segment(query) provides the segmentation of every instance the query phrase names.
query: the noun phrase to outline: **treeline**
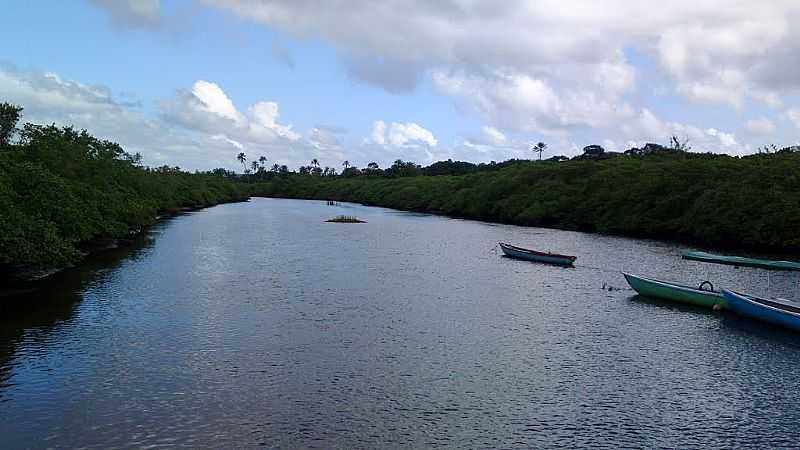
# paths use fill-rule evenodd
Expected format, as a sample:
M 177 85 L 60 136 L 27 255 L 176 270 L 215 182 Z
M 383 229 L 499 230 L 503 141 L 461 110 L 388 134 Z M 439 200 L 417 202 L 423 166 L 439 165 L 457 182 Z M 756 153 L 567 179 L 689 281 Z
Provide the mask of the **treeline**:
M 56 266 L 70 263 L 80 258 L 82 245 L 96 239 L 129 237 L 132 233 L 154 222 L 159 214 L 171 214 L 183 208 L 195 208 L 248 198 L 246 187 L 222 176 L 186 173 L 177 168 L 163 167 L 154 169 L 141 167 L 141 156 L 126 153 L 118 144 L 97 138 L 72 128 L 27 123 L 18 128 L 21 108 L 3 102 L 0 106 L 0 269 L 23 265 Z
M 673 150 L 668 151 L 632 152 L 611 157 L 587 157 L 564 161 L 516 161 L 483 168 L 464 175 L 318 177 L 295 175 L 275 178 L 253 186 L 253 195 L 262 196 L 349 201 L 400 209 L 436 212 L 454 216 L 515 224 L 689 241 L 713 246 L 744 247 L 786 252 L 800 251 L 800 153 L 792 150 L 739 158 L 721 155 L 691 153 Z M 419 168 L 416 175 L 425 175 L 426 169 Z

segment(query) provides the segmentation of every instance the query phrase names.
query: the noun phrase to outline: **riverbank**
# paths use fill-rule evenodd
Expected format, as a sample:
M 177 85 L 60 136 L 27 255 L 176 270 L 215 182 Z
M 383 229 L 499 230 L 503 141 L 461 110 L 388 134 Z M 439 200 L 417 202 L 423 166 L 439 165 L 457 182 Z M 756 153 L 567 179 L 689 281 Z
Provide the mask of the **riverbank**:
M 176 167 L 149 168 L 141 165 L 141 155 L 126 153 L 118 144 L 96 138 L 87 132 L 53 125 L 44 126 L 29 123 L 20 129 L 14 128 L 15 139 L 0 144 L 0 268 L 0 285 L 10 283 L 12 278 L 36 279 L 74 264 L 90 253 L 115 246 L 134 237 L 162 217 L 217 204 L 249 199 L 248 187 L 222 175 L 210 173 L 187 173 Z
M 690 243 L 704 247 L 788 254 L 800 252 L 800 240 L 796 233 L 800 226 L 800 177 L 795 172 L 800 165 L 800 155 L 791 153 L 736 158 L 718 155 L 687 155 L 683 157 L 620 157 L 601 161 L 532 162 L 466 175 L 391 177 L 321 177 L 297 175 L 276 178 L 253 186 L 250 193 L 254 196 L 343 201 L 501 223 L 562 229 Z
M 0 265 L 0 299 L 17 296 L 21 293 L 26 293 L 36 289 L 36 283 L 80 264 L 85 260 L 97 254 L 132 246 L 147 233 L 150 228 L 157 223 L 166 220 L 188 213 L 224 204 L 250 201 L 248 197 L 240 199 L 235 199 L 202 205 L 170 208 L 153 217 L 151 223 L 131 227 L 125 235 L 116 237 L 96 237 L 75 245 L 79 250 L 79 257 L 69 263 L 59 266 L 15 264 Z

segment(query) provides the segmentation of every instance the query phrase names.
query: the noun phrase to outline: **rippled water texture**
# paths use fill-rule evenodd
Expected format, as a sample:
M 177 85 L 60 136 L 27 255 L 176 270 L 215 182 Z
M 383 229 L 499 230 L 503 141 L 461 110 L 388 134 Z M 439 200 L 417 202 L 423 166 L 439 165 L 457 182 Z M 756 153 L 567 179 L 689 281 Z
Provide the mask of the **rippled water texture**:
M 679 260 L 681 247 L 669 244 L 552 230 L 497 225 L 351 205 L 329 206 L 322 202 L 258 199 L 246 203 L 225 205 L 189 214 L 158 225 L 139 248 L 106 254 L 49 282 L 44 289 L 21 300 L 22 306 L 4 309 L 0 327 L 0 448 L 178 446 L 216 448 L 424 448 L 639 447 L 784 448 L 800 446 L 800 337 L 727 315 L 644 300 L 629 290 L 602 290 L 604 284 L 626 289 L 620 270 L 695 284 L 707 278 L 722 286 L 797 298 L 797 280 L 788 274 L 722 267 Z M 501 258 L 497 241 L 579 255 L 573 270 Z M 368 224 L 330 224 L 322 221 L 339 214 L 356 215 Z

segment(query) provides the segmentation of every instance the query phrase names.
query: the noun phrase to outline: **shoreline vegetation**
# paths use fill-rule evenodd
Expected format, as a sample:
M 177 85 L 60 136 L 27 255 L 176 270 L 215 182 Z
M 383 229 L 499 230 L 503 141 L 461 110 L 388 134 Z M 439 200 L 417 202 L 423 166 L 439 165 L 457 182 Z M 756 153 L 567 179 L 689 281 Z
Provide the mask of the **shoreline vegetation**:
M 91 136 L 88 132 L 52 125 L 25 124 L 20 128 L 16 127 L 22 108 L 0 102 L 0 281 L 0 285 L 44 277 L 76 263 L 91 253 L 125 244 L 161 218 L 222 203 L 248 200 L 248 188 L 225 177 L 209 173 L 187 173 L 176 167 L 149 168 L 142 166 L 140 154 L 128 154 L 118 144 Z
M 586 153 L 571 160 L 559 157 L 541 161 L 518 160 L 478 165 L 456 161 L 443 161 L 424 168 L 400 160 L 384 171 L 374 166 L 349 175 L 278 174 L 252 184 L 251 195 L 257 197 L 294 198 L 356 203 L 501 223 L 552 228 L 689 243 L 708 248 L 751 251 L 759 253 L 796 254 L 800 249 L 800 151 L 794 147 L 741 157 L 689 152 L 683 149 L 648 144 L 649 148 L 621 153 L 607 153 L 591 145 Z
M 741 157 L 688 151 L 687 141 L 673 137 L 668 146 L 649 144 L 617 154 L 592 144 L 572 160 L 559 155 L 541 160 L 547 144 L 531 146 L 539 160 L 512 160 L 479 164 L 448 160 L 424 167 L 400 159 L 384 170 L 374 161 L 361 169 L 344 160 L 341 173 L 314 160 L 292 172 L 286 165 L 268 164 L 266 155 L 249 162 L 244 152 L 234 155 L 243 168 L 243 175 L 223 168 L 189 174 L 178 167 L 144 167 L 140 153 L 130 154 L 115 143 L 92 136 L 87 131 L 53 125 L 18 124 L 23 108 L 0 102 L 0 286 L 17 276 L 30 279 L 45 276 L 78 262 L 89 253 L 126 244 L 162 217 L 227 202 L 246 201 L 250 196 L 323 200 L 332 205 L 349 202 L 494 222 L 693 243 L 705 247 L 787 254 L 800 252 L 800 147 L 763 147 L 757 154 Z

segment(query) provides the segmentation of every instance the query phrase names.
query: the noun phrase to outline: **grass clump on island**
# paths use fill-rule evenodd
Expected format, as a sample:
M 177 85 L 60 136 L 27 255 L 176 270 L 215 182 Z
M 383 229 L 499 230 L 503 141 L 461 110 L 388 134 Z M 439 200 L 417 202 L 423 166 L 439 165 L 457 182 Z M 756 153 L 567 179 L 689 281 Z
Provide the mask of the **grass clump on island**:
M 330 219 L 326 220 L 326 222 L 333 223 L 366 223 L 366 221 L 361 220 L 354 216 L 340 215 Z

